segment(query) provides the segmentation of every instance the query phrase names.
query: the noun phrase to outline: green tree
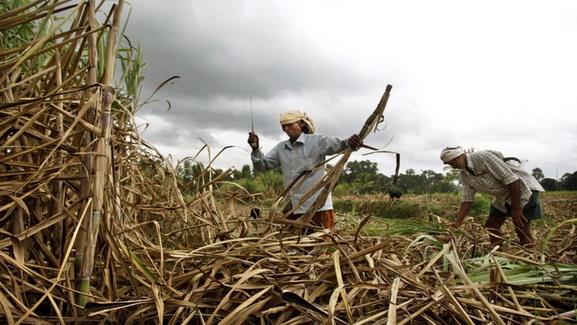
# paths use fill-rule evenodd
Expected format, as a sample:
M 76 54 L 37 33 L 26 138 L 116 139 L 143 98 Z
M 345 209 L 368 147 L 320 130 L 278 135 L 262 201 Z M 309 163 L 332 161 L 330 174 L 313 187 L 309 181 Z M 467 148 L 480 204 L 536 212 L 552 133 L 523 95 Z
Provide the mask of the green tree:
M 348 163 L 342 175 L 339 184 L 347 184 L 351 185 L 346 187 L 347 191 L 350 191 L 355 194 L 367 194 L 383 192 L 387 191 L 391 185 L 391 178 L 380 173 L 378 171 L 377 163 L 367 160 L 362 161 L 352 161 Z
M 354 179 L 353 179 L 351 183 L 355 194 L 369 194 L 377 192 L 376 179 L 376 175 L 372 174 L 364 173 L 359 175 Z
M 256 182 L 262 184 L 262 187 L 266 193 L 273 193 L 276 195 L 281 195 L 284 189 L 283 177 L 281 173 L 278 169 L 273 169 L 275 170 L 270 170 L 259 174 L 255 179 Z
M 571 191 L 577 190 L 577 171 L 571 174 L 569 173 L 564 174 L 561 180 L 561 188 L 564 190 L 573 190 Z
M 177 169 L 177 177 L 178 177 L 186 181 L 190 181 L 194 178 L 192 165 L 190 161 L 188 160 L 184 162 L 182 166 L 178 166 Z
M 413 169 L 407 169 L 404 174 L 402 173 L 400 174 L 397 182 L 397 186 L 401 188 L 403 192 L 408 193 L 422 193 L 423 189 L 420 183 L 418 176 Z
M 419 175 L 412 169 L 408 169 L 404 174 L 400 174 L 397 185 L 403 192 L 421 194 L 425 193 L 446 192 L 452 192 L 457 190 L 457 187 L 455 183 L 455 175 L 450 172 L 446 175 L 429 170 L 423 170 Z
M 250 165 L 246 164 L 244 165 L 243 166 L 241 172 L 241 178 L 252 178 L 252 173 Z
M 558 183 L 555 179 L 549 178 L 545 178 L 541 180 L 540 183 L 546 191 L 556 191 L 558 188 Z
M 199 162 L 194 162 L 187 160 L 181 165 L 177 166 L 176 171 L 176 175 L 178 180 L 179 186 L 183 192 L 188 193 L 192 193 L 198 191 L 205 183 L 208 179 L 208 173 L 205 169 L 204 165 Z M 219 171 L 222 173 L 222 170 Z
M 378 169 L 376 162 L 372 162 L 368 160 L 364 160 L 362 161 L 352 161 L 348 162 L 342 176 L 342 180 L 349 183 L 359 178 L 360 175 L 367 175 L 371 176 L 376 177 Z
M 534 179 L 537 179 L 537 181 L 540 181 L 545 178 L 545 177 L 542 170 L 539 168 L 534 168 L 532 171 L 532 176 L 536 178 Z
M 425 186 L 424 186 L 428 193 L 440 193 L 453 192 L 457 190 L 457 187 L 453 181 L 452 177 L 448 177 L 440 173 L 437 173 L 431 170 L 423 171 L 423 175 L 425 176 Z
M 246 179 L 250 179 L 252 178 L 252 174 L 251 167 L 247 164 L 246 164 L 242 166 L 241 170 L 235 169 L 235 171 L 233 173 L 233 179 L 235 180 Z
M 375 185 L 378 190 L 378 191 L 383 192 L 387 191 L 392 185 L 392 177 L 389 177 L 380 173 L 376 175 L 375 181 Z

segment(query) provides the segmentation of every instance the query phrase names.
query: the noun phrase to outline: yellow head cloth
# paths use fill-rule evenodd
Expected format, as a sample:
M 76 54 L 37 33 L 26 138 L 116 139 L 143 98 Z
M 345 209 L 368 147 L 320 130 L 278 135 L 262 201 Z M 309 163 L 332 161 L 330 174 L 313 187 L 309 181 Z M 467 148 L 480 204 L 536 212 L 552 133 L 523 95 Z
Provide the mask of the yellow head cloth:
M 316 132 L 316 128 L 313 120 L 304 112 L 297 110 L 288 110 L 280 114 L 280 124 L 283 125 L 294 123 L 302 120 L 308 127 L 309 131 L 311 131 L 307 133 L 312 134 Z

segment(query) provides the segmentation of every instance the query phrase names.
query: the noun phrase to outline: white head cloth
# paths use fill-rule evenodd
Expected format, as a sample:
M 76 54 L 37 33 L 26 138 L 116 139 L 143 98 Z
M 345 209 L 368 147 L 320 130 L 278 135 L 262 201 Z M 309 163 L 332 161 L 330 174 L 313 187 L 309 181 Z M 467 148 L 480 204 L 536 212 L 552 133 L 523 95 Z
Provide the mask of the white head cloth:
M 458 147 L 448 147 L 442 150 L 440 155 L 440 159 L 445 163 L 447 163 L 452 160 L 465 153 L 465 150 L 460 146 L 456 146 Z
M 280 114 L 280 125 L 290 124 L 301 120 L 309 127 L 310 134 L 315 133 L 316 129 L 314 122 L 306 113 L 298 110 L 288 110 Z

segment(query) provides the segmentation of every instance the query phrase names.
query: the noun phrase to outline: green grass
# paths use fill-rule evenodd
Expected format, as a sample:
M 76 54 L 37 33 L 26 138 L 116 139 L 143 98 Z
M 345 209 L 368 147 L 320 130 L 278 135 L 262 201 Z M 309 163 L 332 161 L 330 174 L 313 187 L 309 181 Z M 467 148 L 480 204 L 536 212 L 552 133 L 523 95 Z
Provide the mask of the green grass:
M 363 215 L 370 215 L 382 218 L 396 218 L 405 219 L 422 217 L 426 215 L 426 210 L 420 204 L 407 201 L 370 200 L 340 200 L 338 199 L 333 202 L 334 209 L 340 212 L 347 213 L 357 213 Z
M 577 191 L 551 191 L 547 192 L 544 192 L 540 194 L 542 197 L 551 198 L 556 198 L 554 197 L 562 198 L 566 198 L 573 197 L 577 196 Z
M 453 221 L 458 210 L 461 196 L 457 193 L 450 193 L 444 194 L 436 193 L 425 195 L 404 195 L 401 200 L 391 202 L 387 195 L 337 196 L 333 197 L 334 207 L 337 217 L 337 228 L 344 232 L 354 232 L 365 217 L 371 216 L 369 222 L 363 226 L 363 233 L 370 236 L 395 235 L 407 235 L 421 233 L 433 235 L 443 231 L 445 225 L 436 223 L 438 217 L 448 222 Z M 577 192 L 543 192 L 542 201 L 544 209 L 544 218 L 533 221 L 533 228 L 536 238 L 545 238 L 547 234 L 563 221 L 577 218 Z M 491 200 L 490 196 L 478 194 L 471 210 L 470 214 L 478 225 L 483 225 L 487 216 Z M 564 234 L 571 236 L 571 223 L 555 231 L 555 235 Z M 274 199 L 266 196 L 257 204 L 265 209 L 271 205 Z M 505 230 L 512 234 L 512 225 L 510 221 L 505 224 Z
M 380 236 L 387 235 L 385 236 L 402 235 L 411 235 L 419 233 L 426 234 L 435 234 L 444 233 L 446 230 L 445 226 L 435 222 L 431 222 L 423 219 L 415 220 L 393 219 L 387 219 L 375 218 L 362 229 L 370 236 Z
M 460 195 L 456 194 L 430 194 L 426 195 L 406 195 L 400 200 L 390 201 L 386 196 L 367 196 L 335 198 L 334 203 L 335 210 L 345 213 L 357 213 L 365 216 L 369 215 L 382 218 L 401 219 L 414 219 L 426 217 L 431 213 L 445 218 L 453 218 L 458 210 L 460 203 Z M 476 198 L 469 215 L 474 217 L 478 217 L 487 215 L 490 207 L 491 197 L 480 194 Z

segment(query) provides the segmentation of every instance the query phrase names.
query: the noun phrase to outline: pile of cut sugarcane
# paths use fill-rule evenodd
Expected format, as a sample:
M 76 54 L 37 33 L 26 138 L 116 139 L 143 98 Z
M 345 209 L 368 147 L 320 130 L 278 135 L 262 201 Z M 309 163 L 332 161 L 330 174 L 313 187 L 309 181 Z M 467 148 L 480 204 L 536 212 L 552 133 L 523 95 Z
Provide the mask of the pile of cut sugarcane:
M 300 324 L 326 322 L 346 324 L 419 323 L 451 324 L 456 323 L 526 323 L 530 321 L 548 322 L 556 320 L 571 320 L 575 318 L 573 305 L 577 289 L 574 285 L 577 268 L 574 264 L 543 263 L 535 259 L 528 250 L 510 248 L 507 253 L 498 251 L 487 252 L 482 243 L 473 243 L 465 236 L 439 238 L 422 234 L 411 236 L 373 237 L 346 235 L 329 236 L 322 232 L 300 236 L 267 231 L 258 235 L 237 237 L 241 230 L 230 232 L 229 237 L 200 247 L 169 250 L 159 247 L 140 247 L 153 257 L 145 266 L 152 275 L 147 279 L 143 270 L 138 281 L 152 285 L 153 297 L 125 301 L 123 307 L 134 312 L 128 318 L 137 319 L 136 314 L 149 320 L 164 314 L 164 321 L 175 323 L 186 321 L 229 324 L 246 323 Z M 89 306 L 93 314 L 110 314 L 121 305 L 109 302 Z M 476 253 L 471 251 L 475 244 L 479 245 Z M 266 225 L 260 224 L 260 229 L 267 230 Z M 252 221 L 244 220 L 250 227 Z
M 134 118 L 138 108 L 142 64 L 140 51 L 121 40 L 123 0 L 108 8 L 95 1 L 7 1 L 1 3 L 0 22 L 0 311 L 0 323 L 16 324 L 23 323 L 46 324 L 69 322 L 203 324 L 301 324 L 320 323 L 360 324 L 399 323 L 511 323 L 575 321 L 576 274 L 574 220 L 570 219 L 548 232 L 534 251 L 514 247 L 491 252 L 477 227 L 458 232 L 440 231 L 433 234 L 397 232 L 378 237 L 365 235 L 362 221 L 332 234 L 302 232 L 303 224 L 286 222 L 273 211 L 261 219 L 250 219 L 235 195 L 226 199 L 217 186 L 232 170 L 214 177 L 209 166 L 203 171 L 194 194 L 184 198 L 171 164 L 140 138 Z M 318 187 L 331 191 L 339 175 L 338 167 Z M 98 10 L 105 13 L 103 21 L 96 20 Z M 383 104 L 380 111 L 368 125 L 382 117 Z M 117 62 L 123 74 L 115 76 Z M 349 153 L 337 165 L 341 170 Z

